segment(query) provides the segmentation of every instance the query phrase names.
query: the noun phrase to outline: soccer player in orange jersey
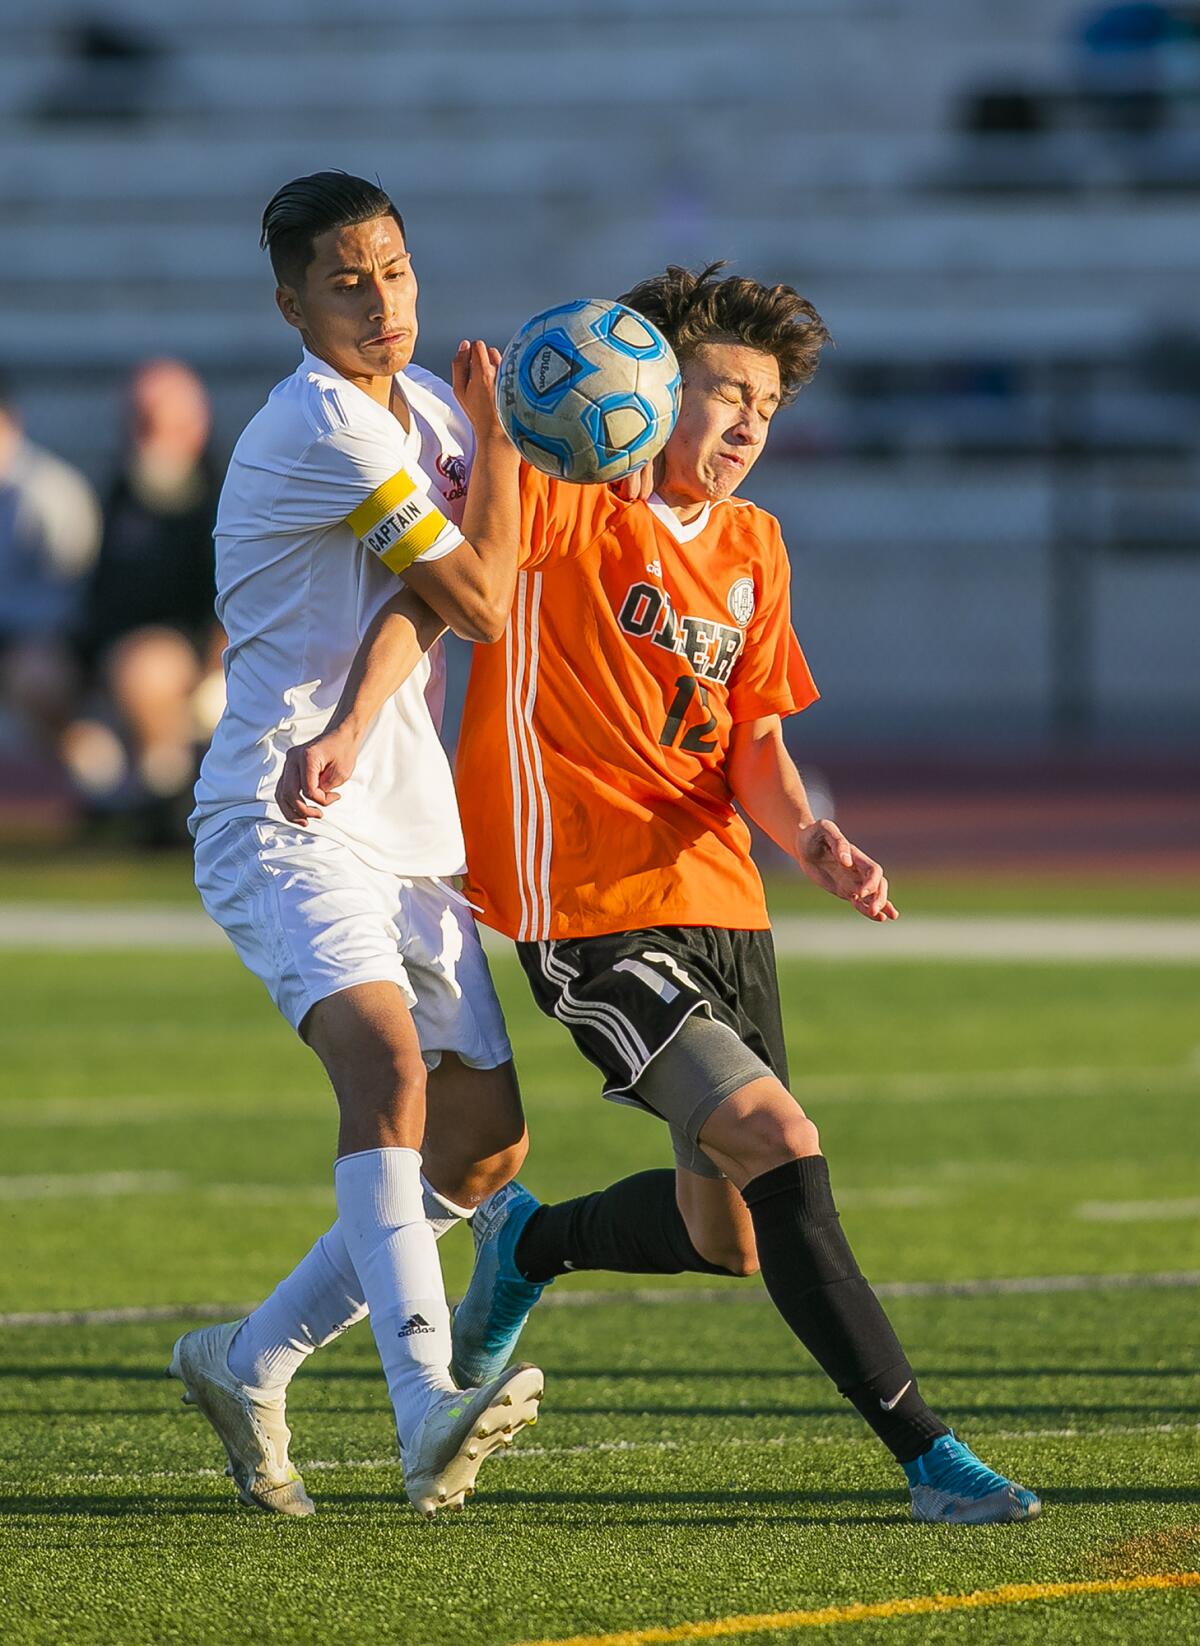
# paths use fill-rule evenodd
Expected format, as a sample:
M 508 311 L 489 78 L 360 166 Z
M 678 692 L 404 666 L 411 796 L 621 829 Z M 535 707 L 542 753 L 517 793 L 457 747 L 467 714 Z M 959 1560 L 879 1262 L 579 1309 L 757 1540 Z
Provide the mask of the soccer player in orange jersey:
M 646 497 L 560 483 L 522 468 L 522 539 L 515 602 L 503 640 L 475 651 L 455 772 L 467 843 L 470 894 L 486 923 L 513 938 L 540 1009 L 560 1020 L 604 1077 L 606 1097 L 649 1110 L 669 1125 L 676 1170 L 648 1171 L 576 1200 L 546 1207 L 512 1183 L 475 1213 L 476 1270 L 454 1322 L 454 1373 L 461 1384 L 479 1384 L 509 1361 L 527 1314 L 546 1284 L 568 1269 L 761 1274 L 780 1315 L 906 1470 L 915 1519 L 980 1523 L 1027 1519 L 1041 1508 L 1036 1495 L 984 1466 L 926 1405 L 900 1343 L 855 1261 L 840 1225 L 816 1127 L 790 1093 L 768 912 L 739 806 L 796 860 L 810 879 L 881 925 L 897 917 L 882 870 L 827 820 L 814 819 L 780 724 L 817 695 L 790 626 L 788 559 L 776 520 L 735 494 L 761 454 L 775 415 L 813 375 L 827 333 L 814 309 L 790 288 L 721 275 L 719 264 L 695 275 L 673 267 L 622 299 L 657 325 L 673 345 L 683 372 L 682 410 Z M 336 729 L 293 757 L 293 796 L 329 793 L 352 767 L 356 751 Z M 403 637 L 391 646 L 382 625 L 365 673 L 384 683 L 405 668 Z

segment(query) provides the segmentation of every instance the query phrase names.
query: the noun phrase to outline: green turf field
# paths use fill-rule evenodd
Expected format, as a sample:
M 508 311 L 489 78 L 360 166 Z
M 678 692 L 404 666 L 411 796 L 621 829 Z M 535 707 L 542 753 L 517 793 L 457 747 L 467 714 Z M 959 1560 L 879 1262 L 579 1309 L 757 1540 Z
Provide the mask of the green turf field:
M 0 1593 L 5 1643 L 392 1643 L 396 1646 L 499 1646 L 617 1633 L 626 1646 L 675 1639 L 875 1643 L 1187 1643 L 1200 1638 L 1200 1591 L 1180 1578 L 1200 1566 L 1200 1310 L 1188 1285 L 1005 1294 L 897 1296 L 888 1303 L 928 1393 L 984 1455 L 1045 1492 L 1045 1517 L 1029 1527 L 965 1530 L 912 1528 L 896 1470 L 764 1305 L 758 1282 L 660 1281 L 679 1301 L 648 1305 L 599 1275 L 558 1282 L 524 1342 L 548 1373 L 543 1423 L 485 1471 L 469 1511 L 426 1526 L 405 1508 L 382 1383 L 363 1327 L 302 1371 L 292 1394 L 293 1449 L 321 1511 L 309 1522 L 279 1522 L 239 1509 L 220 1470 L 215 1439 L 160 1375 L 179 1324 L 12 1325 L 20 1313 L 237 1302 L 258 1297 L 329 1219 L 333 1114 L 318 1072 L 232 957 L 219 954 L 0 955 L 6 1016 L 0 1102 L 0 1382 Z M 849 1231 L 867 1273 L 887 1283 L 1200 1271 L 1200 1037 L 1194 972 L 1185 967 L 793 964 L 782 969 L 796 1088 L 820 1124 Z M 551 1197 L 669 1158 L 654 1122 L 598 1102 L 596 1082 L 557 1026 L 533 1015 L 514 966 L 497 971 L 522 1069 L 535 1145 L 525 1180 Z M 443 1246 L 452 1291 L 465 1282 L 470 1242 L 460 1233 Z M 979 1592 L 988 1603 L 961 1611 L 928 1597 Z M 898 1601 L 937 1607 L 908 1616 Z
M 977 874 L 945 875 L 919 871 L 893 873 L 893 889 L 902 912 L 912 914 L 1049 914 L 1195 918 L 1200 915 L 1200 877 L 1157 872 L 1138 876 L 1067 876 L 1052 870 L 1025 875 L 997 871 L 984 865 Z M 196 906 L 190 855 L 180 850 L 143 855 L 106 849 L 62 848 L 49 855 L 42 846 L 0 848 L 0 905 L 11 902 L 124 903 Z M 768 874 L 771 905 L 776 913 L 811 910 L 823 914 L 830 912 L 827 897 L 787 867 Z

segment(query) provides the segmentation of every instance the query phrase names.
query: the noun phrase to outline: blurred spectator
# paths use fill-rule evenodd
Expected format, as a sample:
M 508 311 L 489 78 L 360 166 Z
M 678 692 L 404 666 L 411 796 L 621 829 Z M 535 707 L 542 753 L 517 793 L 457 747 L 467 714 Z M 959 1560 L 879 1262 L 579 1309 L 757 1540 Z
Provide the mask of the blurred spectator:
M 128 447 L 105 503 L 101 552 L 88 588 L 80 639 L 80 654 L 104 700 L 99 712 L 77 721 L 67 731 L 63 751 L 81 789 L 97 809 L 131 811 L 150 844 L 181 838 L 183 803 L 193 781 L 197 746 L 207 742 L 224 701 L 219 658 L 225 639 L 213 615 L 215 587 L 212 530 L 221 479 L 209 448 L 210 410 L 204 387 L 189 368 L 173 360 L 156 360 L 141 366 L 130 381 Z
M 58 122 L 101 121 L 129 123 L 143 120 L 164 102 L 165 49 L 141 25 L 100 16 L 82 19 L 70 27 L 64 41 L 65 62 L 61 72 L 40 99 L 35 111 L 45 120 Z
M 82 581 L 94 562 L 100 540 L 101 514 L 93 489 L 77 470 L 25 439 L 20 418 L 7 389 L 0 382 L 0 703 L 45 752 L 53 749 L 74 707 L 79 672 L 67 639 L 79 616 Z

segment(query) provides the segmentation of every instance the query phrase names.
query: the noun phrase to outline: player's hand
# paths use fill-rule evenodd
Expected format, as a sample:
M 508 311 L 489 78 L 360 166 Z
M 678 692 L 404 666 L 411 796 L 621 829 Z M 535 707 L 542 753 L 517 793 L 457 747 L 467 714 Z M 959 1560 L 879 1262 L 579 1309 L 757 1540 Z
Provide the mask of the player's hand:
M 499 351 L 477 340 L 460 342 L 452 363 L 452 385 L 456 397 L 471 423 L 477 438 L 481 439 L 503 435 L 495 403 L 495 385 L 501 358 Z
M 653 463 L 647 463 L 621 479 L 610 483 L 610 487 L 617 498 L 626 503 L 649 500 L 655 490 L 654 467 Z
M 898 912 L 888 896 L 888 883 L 879 864 L 851 844 L 833 821 L 821 819 L 800 830 L 798 858 L 810 880 L 833 895 L 848 901 L 865 917 L 881 923 L 898 918 Z
M 337 791 L 352 775 L 358 754 L 358 740 L 342 729 L 327 732 L 305 744 L 297 745 L 288 750 L 275 793 L 276 802 L 287 821 L 304 827 L 309 820 L 319 818 L 327 807 L 336 803 L 340 796 Z

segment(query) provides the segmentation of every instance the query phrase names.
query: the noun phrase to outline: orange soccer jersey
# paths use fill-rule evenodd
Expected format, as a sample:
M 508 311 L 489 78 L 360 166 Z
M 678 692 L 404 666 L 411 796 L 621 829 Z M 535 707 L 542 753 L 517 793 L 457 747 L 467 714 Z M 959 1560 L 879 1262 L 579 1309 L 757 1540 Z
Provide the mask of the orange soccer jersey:
M 777 521 L 740 499 L 716 504 L 689 527 L 656 502 L 621 503 L 607 487 L 564 485 L 522 465 L 522 553 L 513 610 L 503 639 L 475 649 L 457 756 L 457 784 L 467 846 L 468 892 L 486 923 L 519 940 L 578 938 L 654 925 L 711 925 L 759 930 L 769 924 L 761 882 L 751 859 L 749 832 L 735 809 L 723 767 L 734 723 L 801 710 L 818 696 L 790 625 L 788 562 Z

